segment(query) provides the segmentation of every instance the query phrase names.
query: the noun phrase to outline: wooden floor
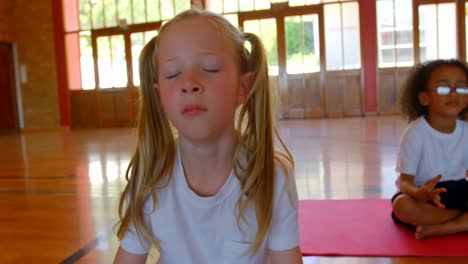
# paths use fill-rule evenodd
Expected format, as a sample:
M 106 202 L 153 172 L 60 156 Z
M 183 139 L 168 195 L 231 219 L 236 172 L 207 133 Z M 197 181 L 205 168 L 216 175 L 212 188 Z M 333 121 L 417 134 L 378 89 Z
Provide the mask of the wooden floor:
M 119 243 L 111 231 L 116 219 L 116 205 L 120 191 L 124 186 L 124 173 L 135 145 L 135 129 L 102 129 L 53 132 L 38 132 L 13 135 L 0 135 L 0 263 L 111 263 Z M 395 190 L 395 161 L 399 138 L 406 124 L 399 117 L 369 117 L 359 118 L 280 121 L 280 130 L 296 161 L 296 175 L 300 199 L 390 198 Z M 361 258 L 339 257 L 311 257 L 305 259 L 305 263 L 386 263 L 468 263 L 468 258 Z

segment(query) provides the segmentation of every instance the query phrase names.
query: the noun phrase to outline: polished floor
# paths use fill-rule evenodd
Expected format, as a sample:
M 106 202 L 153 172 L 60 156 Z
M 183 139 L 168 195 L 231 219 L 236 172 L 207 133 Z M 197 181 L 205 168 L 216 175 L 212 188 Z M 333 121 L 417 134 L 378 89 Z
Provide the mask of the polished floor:
M 135 146 L 135 129 L 100 129 L 26 133 L 0 136 L 0 263 L 111 263 L 119 243 L 111 231 L 117 219 L 116 208 L 119 194 L 125 184 L 124 173 Z M 280 132 L 295 158 L 297 185 L 300 199 L 390 198 L 395 190 L 395 175 L 394 168 L 399 138 L 406 124 L 399 116 L 334 119 L 292 120 L 279 122 Z M 468 258 L 366 258 L 344 257 L 310 257 L 304 259 L 305 263 L 321 263 L 325 264 L 346 263 L 468 263 Z

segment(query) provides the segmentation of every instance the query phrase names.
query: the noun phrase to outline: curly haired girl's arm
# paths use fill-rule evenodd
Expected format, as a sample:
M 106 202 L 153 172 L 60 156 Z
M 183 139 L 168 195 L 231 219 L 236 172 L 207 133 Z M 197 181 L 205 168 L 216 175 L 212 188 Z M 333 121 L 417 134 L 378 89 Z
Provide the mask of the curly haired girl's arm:
M 412 197 L 415 197 L 416 192 L 418 188 L 414 183 L 414 180 L 415 176 L 402 173 L 401 173 L 399 177 L 399 188 L 401 192 Z
M 405 174 L 401 174 L 399 182 L 401 192 L 421 201 L 432 201 L 438 206 L 443 208 L 444 206 L 440 200 L 440 194 L 447 191 L 445 188 L 436 188 L 437 183 L 439 182 L 442 176 L 438 175 L 433 178 L 428 180 L 418 187 L 414 183 L 414 176 Z

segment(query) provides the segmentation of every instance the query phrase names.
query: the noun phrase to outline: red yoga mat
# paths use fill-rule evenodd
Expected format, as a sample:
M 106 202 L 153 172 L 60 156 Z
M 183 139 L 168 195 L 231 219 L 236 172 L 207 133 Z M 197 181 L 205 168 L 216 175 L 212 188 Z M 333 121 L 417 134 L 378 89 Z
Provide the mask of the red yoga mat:
M 299 218 L 302 255 L 307 256 L 390 256 L 468 256 L 468 233 L 460 234 L 442 237 L 434 237 L 421 240 L 414 239 L 414 233 L 408 229 L 395 224 L 391 218 L 391 204 L 389 200 L 379 199 L 364 199 L 360 200 L 299 200 Z

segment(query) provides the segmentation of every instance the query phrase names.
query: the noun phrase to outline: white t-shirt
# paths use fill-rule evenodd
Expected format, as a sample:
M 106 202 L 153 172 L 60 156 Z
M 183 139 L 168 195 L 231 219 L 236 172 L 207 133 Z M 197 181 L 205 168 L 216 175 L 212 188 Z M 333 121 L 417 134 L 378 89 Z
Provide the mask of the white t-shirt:
M 144 206 L 145 218 L 160 243 L 161 252 L 159 263 L 175 263 L 179 264 L 190 263 L 217 263 L 265 263 L 268 250 L 287 250 L 299 246 L 298 203 L 297 192 L 294 178 L 292 172 L 288 182 L 280 165 L 276 165 L 276 183 L 274 192 L 274 213 L 269 230 L 259 251 L 254 256 L 248 252 L 250 246 L 254 239 L 257 229 L 255 212 L 252 206 L 246 211 L 245 216 L 249 224 L 248 226 L 241 221 L 242 232 L 238 227 L 235 211 L 237 201 L 241 193 L 240 183 L 235 175 L 231 173 L 224 185 L 216 195 L 211 197 L 201 197 L 195 194 L 189 187 L 184 176 L 180 158 L 180 150 L 177 151 L 174 167 L 173 176 L 167 187 L 158 191 L 158 207 L 152 212 L 152 199 L 148 199 Z M 126 251 L 137 254 L 147 253 L 150 248 L 149 243 L 140 244 L 135 232 L 129 231 L 120 242 L 122 246 Z
M 397 172 L 411 175 L 415 175 L 415 183 L 417 186 L 421 185 L 426 181 L 440 174 L 442 175 L 441 181 L 454 180 L 458 180 L 464 178 L 465 172 L 468 168 L 468 123 L 461 120 L 457 120 L 455 130 L 449 134 L 439 132 L 431 127 L 424 117 L 420 117 L 409 124 L 401 139 L 396 168 Z

